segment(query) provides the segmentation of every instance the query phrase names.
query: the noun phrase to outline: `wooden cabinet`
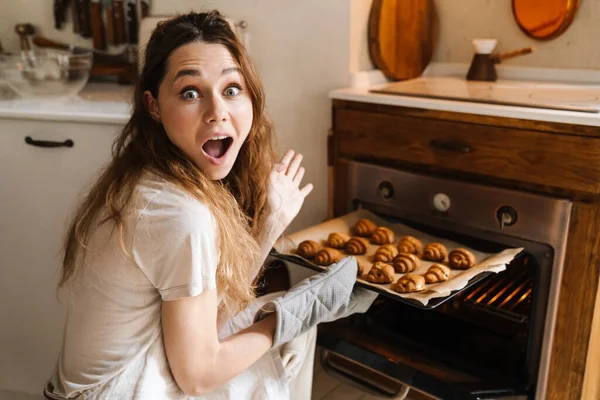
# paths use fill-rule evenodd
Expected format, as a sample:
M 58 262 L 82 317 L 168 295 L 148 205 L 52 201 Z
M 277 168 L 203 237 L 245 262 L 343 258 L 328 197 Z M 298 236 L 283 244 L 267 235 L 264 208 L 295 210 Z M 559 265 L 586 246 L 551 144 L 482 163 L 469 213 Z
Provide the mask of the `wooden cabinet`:
M 370 157 L 373 148 L 378 148 L 378 160 L 397 162 L 443 170 L 483 176 L 491 176 L 508 181 L 517 181 L 596 195 L 600 195 L 600 154 L 594 146 L 599 139 L 592 137 L 564 134 L 557 140 L 557 134 L 530 129 L 520 129 L 476 123 L 408 116 L 400 114 L 384 114 L 355 109 L 338 109 L 335 115 L 335 127 L 340 136 L 338 151 L 342 156 L 354 158 Z
M 64 310 L 57 298 L 56 285 L 60 275 L 60 252 L 69 217 L 73 213 L 82 192 L 110 159 L 111 145 L 120 126 L 63 122 L 0 119 L 0 182 L 1 196 L 0 205 L 0 297 L 3 302 L 0 313 L 0 389 L 40 394 L 44 384 L 53 368 L 61 345 L 64 325 Z M 63 142 L 69 139 L 73 141 L 73 147 L 37 147 L 25 142 L 26 137 L 39 141 Z
M 598 290 L 600 274 L 600 235 L 597 230 L 600 225 L 600 127 L 596 127 L 533 121 L 408 108 L 340 100 L 333 100 L 333 132 L 330 161 L 334 168 L 334 184 L 343 186 L 345 160 L 357 160 L 498 186 L 568 198 L 573 202 L 557 318 L 551 352 L 548 393 L 548 400 L 595 400 L 600 398 L 600 339 L 600 308 Z M 343 202 L 334 196 L 332 200 L 334 214 L 343 207 Z

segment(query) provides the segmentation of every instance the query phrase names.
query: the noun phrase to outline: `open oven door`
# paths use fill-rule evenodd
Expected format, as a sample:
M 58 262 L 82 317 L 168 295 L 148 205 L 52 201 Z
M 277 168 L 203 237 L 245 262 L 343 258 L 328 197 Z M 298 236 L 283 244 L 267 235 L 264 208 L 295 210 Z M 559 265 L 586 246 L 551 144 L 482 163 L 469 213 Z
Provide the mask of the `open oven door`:
M 413 343 L 401 341 L 391 342 L 389 337 L 372 332 L 357 333 L 356 325 L 361 323 L 361 315 L 340 321 L 320 325 L 317 343 L 320 348 L 318 355 L 322 368 L 335 378 L 368 393 L 382 398 L 403 399 L 408 387 L 423 394 L 419 399 L 470 400 L 485 399 L 522 400 L 533 399 L 532 388 L 527 388 L 525 383 L 517 379 L 509 379 L 492 376 L 485 370 L 480 374 L 467 372 L 461 368 L 457 368 L 460 362 L 453 365 L 444 362 Z

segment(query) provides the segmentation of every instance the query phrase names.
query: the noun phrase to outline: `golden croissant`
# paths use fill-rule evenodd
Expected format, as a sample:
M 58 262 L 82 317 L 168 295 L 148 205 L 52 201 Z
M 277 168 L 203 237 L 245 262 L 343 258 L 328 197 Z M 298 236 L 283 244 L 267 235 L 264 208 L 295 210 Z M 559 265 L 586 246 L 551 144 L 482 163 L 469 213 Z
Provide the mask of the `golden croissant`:
M 393 282 L 394 278 L 394 268 L 389 264 L 381 262 L 375 262 L 370 270 L 367 275 L 366 280 L 372 283 L 385 284 Z
M 385 244 L 377 249 L 373 257 L 373 261 L 391 262 L 398 254 L 398 250 L 396 246 L 392 244 Z
M 476 264 L 476 259 L 474 255 L 468 250 L 461 248 L 451 251 L 448 257 L 449 259 L 449 265 L 454 268 L 459 269 L 468 269 L 472 267 Z
M 398 273 L 405 273 L 414 271 L 420 264 L 420 259 L 416 255 L 408 253 L 399 253 L 392 261 L 393 269 Z
M 297 254 L 302 257 L 308 259 L 312 259 L 322 247 L 317 242 L 310 240 L 305 240 L 299 244 L 297 250 Z
M 352 237 L 346 244 L 345 249 L 348 254 L 355 255 L 362 255 L 366 253 L 369 244 L 367 239 L 359 237 Z
M 443 265 L 435 263 L 431 265 L 427 272 L 424 274 L 425 282 L 428 283 L 435 283 L 444 281 L 448 280 L 451 272 L 449 268 Z
M 388 244 L 394 242 L 395 236 L 394 232 L 390 229 L 386 227 L 378 227 L 373 233 L 371 237 L 371 243 L 379 245 L 383 245 Z
M 324 266 L 328 266 L 335 263 L 339 262 L 343 256 L 342 252 L 336 249 L 326 247 L 321 250 L 315 255 L 314 262 L 319 265 Z
M 414 254 L 419 254 L 422 249 L 422 244 L 420 240 L 412 236 L 403 236 L 400 240 L 397 246 L 399 251 L 400 252 Z
M 440 262 L 445 260 L 447 256 L 447 249 L 442 243 L 433 242 L 426 245 L 424 249 L 422 258 L 425 260 L 434 261 Z
M 375 223 L 370 220 L 366 218 L 362 218 L 364 219 L 361 219 L 355 224 L 353 229 L 355 234 L 358 236 L 365 237 L 370 237 L 378 226 Z
M 360 277 L 365 277 L 371 268 L 372 267 L 370 263 L 362 260 L 357 260 L 357 266 L 358 264 L 357 272 L 357 276 Z
M 342 233 L 334 232 L 329 235 L 326 245 L 329 247 L 337 249 L 342 249 L 344 248 L 346 243 L 350 240 L 350 236 L 346 234 Z
M 394 284 L 391 287 L 391 289 L 397 292 L 402 293 L 415 292 L 423 290 L 425 287 L 425 279 L 422 275 L 414 274 L 407 274 L 402 277 Z

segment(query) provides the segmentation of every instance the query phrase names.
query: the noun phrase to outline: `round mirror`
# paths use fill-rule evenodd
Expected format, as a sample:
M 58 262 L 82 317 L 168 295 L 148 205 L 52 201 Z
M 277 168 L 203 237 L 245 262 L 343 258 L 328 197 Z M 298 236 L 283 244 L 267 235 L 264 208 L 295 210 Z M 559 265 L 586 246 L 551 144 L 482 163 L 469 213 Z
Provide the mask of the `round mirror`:
M 548 40 L 556 37 L 563 33 L 570 25 L 576 13 L 579 6 L 580 0 L 512 0 L 513 14 L 520 28 L 530 37 L 540 40 Z

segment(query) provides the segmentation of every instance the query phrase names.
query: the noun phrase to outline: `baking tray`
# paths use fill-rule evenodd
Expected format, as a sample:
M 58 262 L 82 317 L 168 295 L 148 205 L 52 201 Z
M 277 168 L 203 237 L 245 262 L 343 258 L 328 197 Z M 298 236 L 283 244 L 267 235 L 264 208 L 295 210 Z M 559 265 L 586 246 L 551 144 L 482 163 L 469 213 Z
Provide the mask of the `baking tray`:
M 454 297 L 461 292 L 477 284 L 495 273 L 486 271 L 479 274 L 469 280 L 467 285 L 460 289 L 452 291 L 448 296 L 431 299 L 426 306 L 416 299 L 404 298 L 393 294 L 381 287 L 374 286 L 360 279 L 356 279 L 356 285 L 381 294 L 387 297 L 406 304 L 425 310 L 430 310 L 435 308 Z M 269 255 L 277 259 L 293 263 L 297 265 L 311 269 L 318 272 L 322 272 L 328 268 L 312 264 L 297 256 L 282 254 L 273 249 L 272 250 Z
M 400 221 L 391 221 L 365 209 L 361 209 L 292 234 L 283 236 L 273 247 L 271 254 L 274 258 L 289 262 L 320 272 L 325 270 L 329 267 L 315 264 L 295 254 L 295 250 L 300 242 L 308 239 L 313 240 L 323 245 L 329 233 L 334 232 L 348 233 L 353 225 L 361 218 L 368 218 L 379 226 L 386 226 L 394 231 L 396 237 L 395 244 L 401 236 L 409 235 L 414 236 L 421 240 L 424 245 L 431 242 L 439 242 L 445 245 L 448 251 L 457 248 L 465 248 L 471 251 L 477 258 L 477 263 L 473 268 L 466 270 L 459 270 L 451 269 L 451 278 L 444 282 L 426 285 L 425 291 L 401 294 L 391 290 L 391 284 L 374 284 L 357 277 L 357 284 L 360 286 L 413 306 L 423 309 L 433 309 L 447 301 L 462 291 L 471 287 L 494 273 L 498 273 L 506 269 L 506 265 L 522 252 L 523 248 L 508 248 L 497 246 L 484 250 L 479 247 L 475 248 L 448 238 L 444 235 L 430 234 L 417 227 L 408 225 Z M 372 255 L 379 246 L 370 244 L 365 255 L 355 256 L 360 263 L 372 265 Z M 423 274 L 433 262 L 421 260 L 421 265 L 412 273 Z M 394 281 L 400 278 L 403 274 L 396 273 Z

